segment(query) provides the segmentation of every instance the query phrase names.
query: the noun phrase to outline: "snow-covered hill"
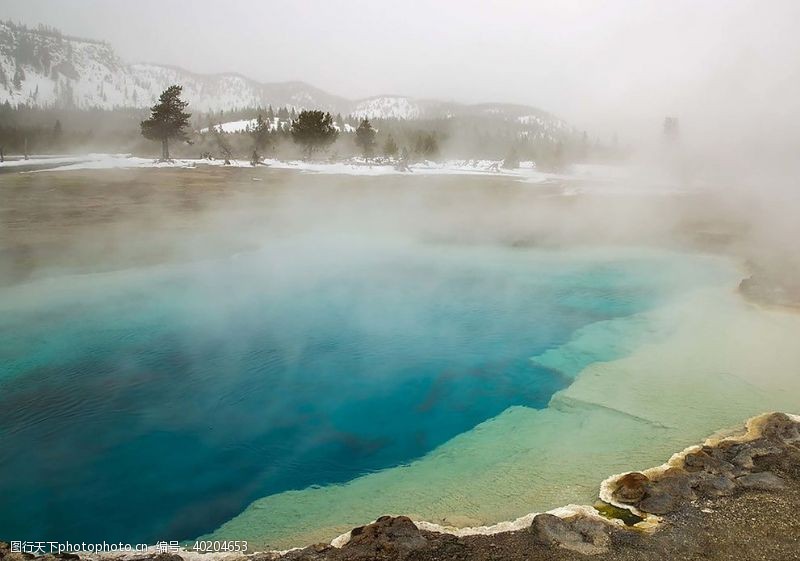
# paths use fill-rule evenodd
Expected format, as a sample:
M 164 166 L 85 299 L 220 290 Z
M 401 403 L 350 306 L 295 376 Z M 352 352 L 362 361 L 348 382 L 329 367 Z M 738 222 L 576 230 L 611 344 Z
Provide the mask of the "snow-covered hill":
M 424 111 L 420 104 L 411 98 L 402 96 L 379 96 L 357 101 L 349 113 L 358 118 L 367 118 L 374 119 L 378 118 L 387 119 L 417 119 L 423 116 Z
M 200 75 L 179 68 L 154 64 L 125 64 L 107 43 L 64 36 L 53 30 L 43 29 L 31 30 L 5 22 L 0 22 L 0 103 L 8 102 L 13 106 L 21 104 L 43 107 L 72 107 L 80 109 L 133 107 L 138 108 L 150 106 L 167 86 L 178 83 L 184 87 L 184 96 L 195 109 L 202 111 L 223 110 L 270 105 L 297 109 L 313 107 L 331 111 L 347 110 L 349 101 L 301 82 L 275 83 L 260 83 L 236 74 Z
M 303 82 L 261 83 L 237 74 L 200 75 L 177 67 L 154 64 L 125 64 L 108 43 L 66 36 L 55 30 L 47 28 L 30 29 L 7 22 L 0 22 L 0 104 L 86 109 L 144 108 L 152 105 L 163 90 L 173 84 L 181 85 L 193 111 L 223 111 L 270 106 L 297 110 L 313 108 L 358 118 L 383 119 L 447 119 L 457 117 L 490 118 L 507 122 L 522 135 L 555 136 L 569 128 L 566 123 L 549 114 L 530 107 L 498 104 L 484 105 L 467 105 L 395 95 L 385 95 L 354 101 L 328 93 Z
M 349 113 L 357 118 L 382 119 L 447 119 L 460 118 L 487 119 L 505 122 L 507 128 L 517 130 L 520 136 L 526 137 L 537 136 L 542 138 L 547 137 L 555 139 L 565 134 L 572 134 L 576 132 L 568 123 L 548 113 L 528 106 L 508 104 L 476 104 L 470 105 L 426 99 L 417 99 L 404 96 L 388 95 L 369 98 L 355 102 Z

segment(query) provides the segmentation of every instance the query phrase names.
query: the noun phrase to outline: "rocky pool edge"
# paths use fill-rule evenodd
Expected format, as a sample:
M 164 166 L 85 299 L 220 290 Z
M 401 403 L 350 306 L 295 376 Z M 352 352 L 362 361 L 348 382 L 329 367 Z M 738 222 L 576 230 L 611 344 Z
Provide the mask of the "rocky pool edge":
M 752 507 L 752 499 L 767 501 L 769 496 L 785 494 L 800 505 L 800 416 L 772 411 L 750 418 L 742 428 L 718 433 L 675 454 L 663 464 L 640 472 L 625 472 L 608 477 L 599 485 L 599 502 L 594 505 L 568 505 L 543 513 L 531 513 L 516 519 L 488 526 L 457 528 L 421 521 L 414 521 L 404 516 L 384 516 L 370 524 L 355 528 L 329 542 L 289 550 L 246 553 L 201 553 L 184 549 L 167 553 L 152 548 L 146 552 L 44 555 L 38 558 L 45 560 L 71 559 L 137 561 L 142 560 L 175 561 L 227 561 L 387 559 L 456 559 L 485 558 L 500 546 L 505 558 L 513 559 L 518 554 L 528 558 L 570 558 L 588 555 L 600 558 L 625 556 L 633 551 L 641 553 L 665 540 L 674 541 L 672 534 L 680 527 L 685 534 L 677 542 L 695 543 L 696 537 L 691 525 L 681 524 L 682 519 L 692 519 L 744 501 L 745 509 Z M 34 557 L 30 554 L 11 551 L 10 543 L 0 542 L 0 558 L 4 561 L 23 561 Z M 770 522 L 753 518 L 755 528 Z

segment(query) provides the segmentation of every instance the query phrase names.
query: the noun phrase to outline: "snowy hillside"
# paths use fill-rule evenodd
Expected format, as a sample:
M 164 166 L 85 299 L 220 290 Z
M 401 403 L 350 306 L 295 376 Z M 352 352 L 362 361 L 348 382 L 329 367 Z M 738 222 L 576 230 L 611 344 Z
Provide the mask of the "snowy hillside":
M 172 84 L 181 84 L 184 89 L 184 96 L 192 106 L 202 111 L 231 110 L 239 108 L 272 106 L 298 110 L 311 107 L 331 111 L 340 111 L 348 104 L 347 100 L 323 91 L 301 82 L 273 83 L 260 83 L 245 77 L 235 74 L 200 75 L 175 67 L 162 66 L 154 64 L 133 64 L 126 68 L 147 88 L 154 100 L 162 90 Z M 151 105 L 153 101 L 148 101 L 144 106 Z
M 261 83 L 237 74 L 198 75 L 180 68 L 155 64 L 127 64 L 120 59 L 109 44 L 88 39 L 69 37 L 49 28 L 30 29 L 7 22 L 0 22 L 0 104 L 86 109 L 143 108 L 151 106 L 166 87 L 175 83 L 184 87 L 183 94 L 193 111 L 223 111 L 270 106 L 298 110 L 314 108 L 356 118 L 413 120 L 417 119 L 488 118 L 506 123 L 521 136 L 555 137 L 569 130 L 568 125 L 554 116 L 530 107 L 498 104 L 468 105 L 394 95 L 379 96 L 353 101 L 329 93 L 302 82 Z M 223 129 L 245 129 L 246 123 L 238 121 L 224 124 Z
M 423 110 L 419 103 L 410 98 L 401 96 L 379 96 L 356 102 L 350 113 L 358 118 L 409 119 L 417 119 L 423 116 Z
M 152 64 L 124 64 L 109 44 L 89 40 L 66 37 L 53 30 L 31 30 L 0 21 L 0 103 L 8 102 L 13 106 L 21 104 L 43 107 L 51 106 L 84 109 L 97 108 L 110 109 L 124 107 L 140 108 L 150 106 L 167 86 L 177 83 L 184 87 L 184 96 L 194 108 L 202 111 L 221 110 L 270 105 L 298 109 L 312 107 L 333 111 L 347 110 L 349 101 L 300 82 L 265 84 L 234 74 L 205 75 L 195 74 L 179 68 Z
M 382 119 L 418 119 L 485 118 L 504 122 L 512 129 L 516 129 L 521 137 L 557 138 L 563 134 L 572 134 L 576 132 L 568 123 L 548 113 L 528 106 L 507 104 L 480 104 L 470 105 L 434 100 L 422 100 L 404 96 L 378 96 L 355 102 L 350 114 L 357 118 Z

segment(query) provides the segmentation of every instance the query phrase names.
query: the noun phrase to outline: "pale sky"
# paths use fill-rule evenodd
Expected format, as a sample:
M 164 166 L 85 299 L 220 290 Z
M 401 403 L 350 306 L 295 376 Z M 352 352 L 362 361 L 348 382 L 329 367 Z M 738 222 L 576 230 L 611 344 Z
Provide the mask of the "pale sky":
M 658 128 L 665 115 L 679 115 L 682 124 L 713 122 L 716 128 L 733 116 L 755 122 L 800 116 L 800 1 L 792 0 L 653 0 L 563 1 L 545 0 L 445 1 L 163 0 L 0 0 L 0 17 L 29 24 L 46 23 L 71 34 L 108 40 L 125 61 L 174 64 L 196 72 L 237 72 L 261 81 L 303 80 L 338 95 L 354 98 L 390 93 L 472 102 L 492 101 L 524 103 L 548 110 L 581 127 L 604 132 Z

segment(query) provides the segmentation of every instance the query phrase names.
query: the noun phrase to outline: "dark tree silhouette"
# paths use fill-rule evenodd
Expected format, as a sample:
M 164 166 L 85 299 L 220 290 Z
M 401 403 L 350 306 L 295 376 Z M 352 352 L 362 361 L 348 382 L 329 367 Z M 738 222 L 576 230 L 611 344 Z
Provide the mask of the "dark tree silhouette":
M 331 114 L 320 111 L 308 111 L 304 110 L 299 115 L 292 123 L 291 130 L 291 134 L 294 142 L 303 145 L 306 158 L 310 158 L 315 150 L 327 147 L 335 141 L 338 136 L 338 132 L 333 125 Z
M 256 117 L 256 122 L 250 132 L 253 138 L 254 148 L 251 160 L 251 165 L 256 166 L 261 162 L 261 155 L 259 154 L 259 150 L 263 150 L 270 143 L 270 126 L 268 122 L 264 120 L 261 114 Z
M 181 100 L 182 86 L 172 85 L 161 94 L 158 103 L 151 108 L 151 115 L 149 119 L 141 122 L 141 133 L 146 139 L 161 141 L 162 145 L 162 160 L 170 160 L 168 141 L 172 138 L 182 140 L 188 139 L 185 129 L 189 124 L 190 114 L 183 111 L 188 106 L 188 102 Z
M 435 159 L 439 153 L 439 146 L 435 134 L 431 133 L 420 133 L 416 136 L 414 151 L 418 156 L 428 159 Z
M 383 149 L 384 154 L 388 157 L 394 157 L 398 152 L 398 147 L 392 135 L 389 135 L 384 144 Z
M 370 158 L 373 154 L 375 143 L 375 138 L 376 132 L 367 118 L 364 118 L 356 130 L 356 143 L 361 147 L 364 158 Z
M 56 143 L 60 142 L 63 134 L 62 126 L 60 120 L 56 120 L 53 130 L 53 141 Z
M 227 135 L 223 130 L 221 126 L 212 129 L 215 141 L 224 161 L 224 165 L 230 165 L 232 157 L 232 149 L 227 137 Z
M 256 121 L 253 127 L 250 131 L 253 139 L 255 150 L 263 150 L 269 143 L 270 139 L 270 123 L 263 118 L 261 114 L 258 114 Z
M 21 90 L 22 85 L 22 81 L 25 79 L 25 75 L 24 71 L 21 66 L 17 65 L 15 71 L 12 81 L 13 85 L 16 90 Z
M 511 147 L 509 152 L 504 159 L 502 163 L 502 167 L 506 169 L 517 169 L 520 165 L 519 156 L 515 147 Z

